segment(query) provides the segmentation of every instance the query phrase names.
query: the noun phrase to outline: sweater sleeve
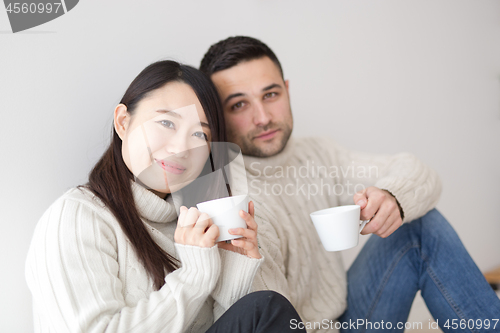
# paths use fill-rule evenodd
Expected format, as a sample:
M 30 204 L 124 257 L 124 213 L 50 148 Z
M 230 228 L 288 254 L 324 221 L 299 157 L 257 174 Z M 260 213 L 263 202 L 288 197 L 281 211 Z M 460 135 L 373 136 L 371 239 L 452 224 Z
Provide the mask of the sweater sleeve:
M 288 248 L 284 241 L 285 235 L 279 227 L 285 221 L 277 221 L 276 217 L 268 206 L 252 198 L 255 206 L 255 220 L 258 225 L 258 236 L 259 250 L 261 254 L 265 259 L 256 274 L 253 283 L 252 291 L 266 290 L 270 290 L 278 292 L 292 302 L 293 302 L 289 288 L 285 258 L 288 254 Z M 274 226 L 271 222 L 275 222 Z
M 91 207 L 73 200 L 58 200 L 43 216 L 38 224 L 30 247 L 26 264 L 26 278 L 33 297 L 33 302 L 49 331 L 66 332 L 183 332 L 191 323 L 215 286 L 220 270 L 220 259 L 217 247 L 204 248 L 176 245 L 182 267 L 166 276 L 165 283 L 158 291 L 154 291 L 131 307 L 126 305 L 122 282 L 118 276 L 120 268 L 118 261 L 117 243 L 122 237 L 113 225 L 101 218 Z
M 264 258 L 259 259 L 251 258 L 244 255 L 223 249 L 219 249 L 221 261 L 221 272 L 215 288 L 211 295 L 215 299 L 214 308 L 214 322 L 233 304 L 242 297 L 246 295 L 250 292 L 253 280 L 256 273 Z
M 353 195 L 360 189 L 373 186 L 390 191 L 399 202 L 405 215 L 404 222 L 409 222 L 424 215 L 437 205 L 441 191 L 441 183 L 437 173 L 413 155 L 408 153 L 403 153 L 392 155 L 366 153 L 348 150 L 338 145 L 329 139 L 323 146 L 329 147 L 339 168 L 338 173 L 344 188 L 349 189 L 341 197 L 341 205 L 353 204 Z

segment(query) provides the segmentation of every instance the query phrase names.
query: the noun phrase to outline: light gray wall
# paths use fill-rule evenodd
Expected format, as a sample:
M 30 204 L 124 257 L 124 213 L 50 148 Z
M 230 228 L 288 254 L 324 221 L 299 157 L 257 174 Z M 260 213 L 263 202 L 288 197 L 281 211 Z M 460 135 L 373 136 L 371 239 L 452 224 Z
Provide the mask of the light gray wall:
M 0 247 L 2 274 L 0 281 L 0 332 L 32 332 L 31 297 L 24 281 L 24 261 L 35 224 L 46 208 L 67 189 L 86 181 L 87 174 L 106 146 L 111 127 L 112 112 L 130 81 L 150 62 L 166 58 L 178 60 L 197 66 L 210 44 L 231 35 L 244 34 L 259 38 L 270 45 L 281 60 L 290 85 L 296 135 L 328 135 L 352 149 L 389 153 L 411 151 L 438 171 L 444 184 L 444 191 L 438 207 L 450 221 L 482 271 L 500 264 L 500 83 L 500 2 L 483 0 L 287 1 L 109 1 L 84 0 L 65 16 L 24 33 L 11 34 L 6 12 L 0 8 L 0 134 L 2 186 Z M 351 262 L 357 250 L 346 253 L 347 265 Z

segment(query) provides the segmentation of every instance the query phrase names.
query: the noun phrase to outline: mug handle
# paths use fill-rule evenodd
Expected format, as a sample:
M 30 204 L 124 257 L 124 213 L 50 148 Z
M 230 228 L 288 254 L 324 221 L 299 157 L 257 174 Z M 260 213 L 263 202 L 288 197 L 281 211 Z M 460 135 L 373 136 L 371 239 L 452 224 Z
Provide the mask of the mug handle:
M 361 233 L 361 232 L 366 225 L 367 223 L 371 221 L 371 219 L 369 220 L 364 220 L 360 221 L 359 229 L 359 233 Z

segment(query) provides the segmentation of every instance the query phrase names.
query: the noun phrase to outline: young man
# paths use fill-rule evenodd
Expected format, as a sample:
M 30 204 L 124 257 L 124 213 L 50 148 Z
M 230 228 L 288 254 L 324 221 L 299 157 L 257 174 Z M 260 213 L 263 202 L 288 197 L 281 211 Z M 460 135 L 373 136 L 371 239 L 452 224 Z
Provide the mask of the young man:
M 200 69 L 210 76 L 219 91 L 230 141 L 239 145 L 244 155 L 249 193 L 255 203 L 256 220 L 259 224 L 259 239 L 267 260 L 258 276 L 256 288 L 276 290 L 287 296 L 297 309 L 308 331 L 337 331 L 339 327 L 343 332 L 403 330 L 416 292 L 420 290 L 431 312 L 444 331 L 460 320 L 475 320 L 474 331 L 484 329 L 485 320 L 500 319 L 500 302 L 466 251 L 452 227 L 434 208 L 440 195 L 441 185 L 436 173 L 410 154 L 379 155 L 350 151 L 325 138 L 292 138 L 293 125 L 288 86 L 278 59 L 269 47 L 258 40 L 248 37 L 232 37 L 212 45 L 202 60 Z M 325 252 L 309 217 L 311 211 L 354 203 L 361 206 L 361 219 L 372 219 L 363 230 L 363 234 L 375 233 L 368 241 L 346 275 L 339 252 Z

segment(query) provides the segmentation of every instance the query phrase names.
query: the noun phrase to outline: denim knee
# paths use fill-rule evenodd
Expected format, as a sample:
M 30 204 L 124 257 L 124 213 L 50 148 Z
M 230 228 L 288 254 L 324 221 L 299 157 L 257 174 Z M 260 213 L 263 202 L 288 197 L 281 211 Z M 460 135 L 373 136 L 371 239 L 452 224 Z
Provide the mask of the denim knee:
M 422 233 L 429 232 L 434 235 L 438 235 L 443 233 L 446 235 L 450 233 L 455 233 L 454 229 L 446 219 L 438 210 L 434 208 L 426 214 L 420 218 L 415 221 L 420 221 L 422 229 Z
M 420 242 L 422 251 L 426 257 L 431 256 L 438 248 L 445 249 L 449 251 L 463 246 L 456 232 L 449 222 L 442 216 L 438 210 L 433 209 L 425 215 L 415 221 L 415 228 L 412 228 L 413 237 L 417 237 Z

